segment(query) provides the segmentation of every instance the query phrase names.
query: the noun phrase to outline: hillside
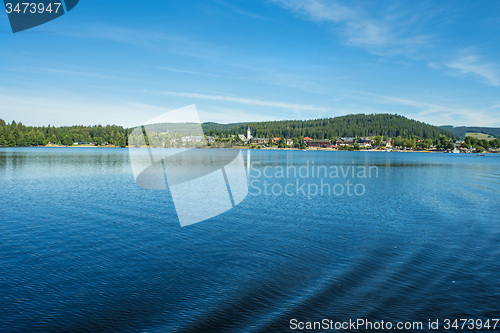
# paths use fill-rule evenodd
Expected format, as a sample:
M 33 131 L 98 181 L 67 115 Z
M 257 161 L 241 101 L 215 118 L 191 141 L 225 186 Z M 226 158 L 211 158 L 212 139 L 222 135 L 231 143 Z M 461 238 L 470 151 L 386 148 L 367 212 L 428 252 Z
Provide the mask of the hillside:
M 470 127 L 464 126 L 456 127 L 449 125 L 451 126 L 440 126 L 440 128 L 450 132 L 459 137 L 462 139 L 466 136 L 466 133 L 483 133 L 485 134 L 494 136 L 495 138 L 499 138 L 500 136 L 500 128 L 486 127 Z
M 291 120 L 260 122 L 224 124 L 208 123 L 204 123 L 203 127 L 205 134 L 213 136 L 227 136 L 233 134 L 246 134 L 247 127 L 250 127 L 252 136 L 257 137 L 281 137 L 290 138 L 307 136 L 316 139 L 330 139 L 340 137 L 363 137 L 380 135 L 389 137 L 418 138 L 424 138 L 437 139 L 441 134 L 457 140 L 457 136 L 444 129 L 398 115 L 390 114 L 357 114 L 331 118 L 308 120 Z

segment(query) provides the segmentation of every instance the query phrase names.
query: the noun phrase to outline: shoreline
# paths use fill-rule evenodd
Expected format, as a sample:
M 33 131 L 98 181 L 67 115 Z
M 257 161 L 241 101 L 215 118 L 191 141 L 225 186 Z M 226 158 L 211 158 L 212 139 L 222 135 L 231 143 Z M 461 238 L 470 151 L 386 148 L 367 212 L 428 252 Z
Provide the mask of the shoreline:
M 439 153 L 450 154 L 452 153 L 444 151 L 414 150 L 398 150 L 392 149 L 388 150 L 382 149 L 368 149 L 352 150 L 324 148 L 305 149 L 291 148 L 255 148 L 236 146 L 237 147 L 225 148 L 219 147 L 187 148 L 190 149 L 229 149 L 252 150 L 270 151 L 274 150 L 285 151 L 315 151 L 338 152 L 368 152 L 391 153 Z M 110 145 L 104 146 L 85 146 L 81 145 L 75 146 L 70 146 L 49 145 L 45 146 L 0 146 L 0 148 L 100 148 L 107 149 L 112 148 L 127 149 L 132 147 L 123 147 Z M 499 154 L 494 152 L 485 151 L 481 153 L 477 152 L 469 153 L 458 153 L 463 155 L 486 154 Z M 156 149 L 186 149 L 184 148 L 153 148 Z M 133 147 L 135 149 L 143 149 L 149 147 Z

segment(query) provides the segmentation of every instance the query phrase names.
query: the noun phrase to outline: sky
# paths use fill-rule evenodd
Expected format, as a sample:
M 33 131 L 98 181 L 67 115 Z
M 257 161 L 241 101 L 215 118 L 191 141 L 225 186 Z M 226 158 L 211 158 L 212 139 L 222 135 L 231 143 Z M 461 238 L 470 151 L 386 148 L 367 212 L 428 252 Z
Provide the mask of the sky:
M 0 118 L 29 125 L 74 125 L 115 124 L 130 127 L 138 125 L 165 112 L 193 104 L 197 107 L 201 121 L 225 123 L 291 119 L 312 119 L 362 113 L 394 113 L 435 125 L 476 126 L 500 127 L 500 1 L 470 1 L 408 1 L 260 0 L 121 1 L 82 0 L 73 10 L 59 18 L 40 26 L 13 34 L 5 11 L 0 12 Z

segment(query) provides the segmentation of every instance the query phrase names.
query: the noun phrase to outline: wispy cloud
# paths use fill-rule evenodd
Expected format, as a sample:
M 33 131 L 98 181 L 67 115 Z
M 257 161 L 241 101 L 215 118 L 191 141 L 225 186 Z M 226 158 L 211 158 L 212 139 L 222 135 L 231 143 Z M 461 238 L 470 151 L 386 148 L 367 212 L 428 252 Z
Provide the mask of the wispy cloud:
M 183 92 L 167 91 L 159 91 L 145 90 L 143 91 L 156 94 L 174 96 L 191 98 L 196 99 L 213 100 L 218 101 L 231 102 L 243 104 L 281 108 L 296 110 L 317 111 L 324 112 L 329 110 L 324 107 L 312 105 L 304 104 L 297 104 L 285 102 L 277 101 L 271 101 L 259 99 L 246 98 L 242 97 L 238 97 L 219 95 L 215 95 L 192 93 Z
M 65 75 L 75 76 L 88 77 L 104 79 L 112 79 L 113 77 L 108 75 L 98 74 L 100 73 L 87 72 L 68 70 L 49 68 L 40 68 L 40 71 L 50 73 Z
M 229 9 L 233 12 L 242 16 L 244 16 L 256 19 L 265 20 L 269 20 L 269 18 L 246 10 L 244 10 L 239 7 L 235 5 L 234 1 L 217 0 L 216 3 L 224 7 Z
M 498 66 L 495 64 L 486 62 L 482 60 L 478 56 L 471 54 L 461 56 L 446 64 L 445 65 L 450 68 L 458 71 L 458 74 L 467 76 L 471 75 L 481 79 L 490 85 L 495 86 L 500 86 L 500 72 Z
M 231 108 L 218 106 L 197 106 L 201 122 L 233 123 L 244 122 L 273 121 L 272 120 L 286 119 L 282 114 L 271 114 L 269 113 L 264 115 L 251 112 L 245 110 L 232 107 Z
M 500 124 L 496 111 L 485 109 L 470 108 L 465 106 L 430 102 L 423 100 L 418 100 L 409 98 L 383 95 L 357 91 L 356 94 L 367 96 L 371 99 L 371 102 L 379 104 L 403 106 L 410 109 L 402 109 L 399 113 L 411 118 L 429 123 L 435 125 L 448 125 L 450 124 L 464 126 L 499 126 Z
M 50 124 L 56 126 L 79 125 L 113 124 L 132 127 L 142 123 L 146 120 L 165 112 L 170 111 L 174 108 L 161 107 L 153 105 L 133 102 L 125 100 L 99 100 L 86 95 L 77 95 L 71 92 L 66 95 L 49 92 L 44 96 L 31 94 L 28 99 L 25 94 L 0 88 L 1 111 L 1 118 L 7 121 L 15 120 L 28 125 L 46 125 Z
M 339 23 L 344 25 L 346 35 L 348 43 L 363 46 L 383 45 L 389 42 L 389 31 L 388 27 L 380 22 L 361 17 L 360 14 L 347 7 L 331 1 L 313 0 L 274 0 L 278 3 L 288 9 L 306 16 L 314 21 Z
M 186 105 L 175 103 L 165 107 L 164 102 L 160 100 L 161 106 L 149 103 L 138 102 L 133 99 L 129 100 L 125 97 L 119 99 L 107 100 L 92 98 L 91 96 L 72 93 L 56 93 L 52 91 L 46 94 L 39 92 L 28 97 L 20 91 L 0 87 L 0 98 L 2 102 L 0 118 L 10 122 L 14 120 L 29 125 L 53 125 L 57 126 L 80 125 L 113 124 L 131 127 L 141 124 L 146 120 Z M 197 97 L 220 101 L 228 101 L 241 103 L 241 108 L 219 103 L 212 105 L 204 103 L 198 107 L 201 122 L 209 121 L 213 122 L 226 123 L 276 120 L 283 119 L 303 119 L 304 113 L 308 116 L 317 115 L 319 111 L 311 111 L 311 106 L 238 98 L 230 98 L 219 96 L 180 93 L 176 95 L 192 98 Z M 245 108 L 246 105 L 256 105 L 277 107 L 277 109 L 267 109 L 265 113 L 257 112 L 252 108 Z M 287 108 L 287 112 L 283 112 L 280 108 Z M 161 92 L 161 94 L 167 94 L 170 92 Z M 318 107 L 312 107 L 313 110 Z
M 127 27 L 109 24 L 98 24 L 94 25 L 74 26 L 71 30 L 61 31 L 58 34 L 69 37 L 78 38 L 103 40 L 131 45 L 137 48 L 141 48 L 155 52 L 162 53 L 172 53 L 195 58 L 216 58 L 221 56 L 222 52 L 219 45 L 206 40 L 197 38 L 196 36 L 162 32 L 151 28 L 127 26 Z
M 78 71 L 61 69 L 53 68 L 39 68 L 33 67 L 21 68 L 13 67 L 9 67 L 5 69 L 7 70 L 16 72 L 31 73 L 42 73 L 55 74 L 69 76 L 73 76 L 86 77 L 102 79 L 112 79 L 115 77 L 111 76 L 102 74 L 88 71 Z
M 306 77 L 292 73 L 282 72 L 278 71 L 274 68 L 259 68 L 248 66 L 244 66 L 234 65 L 234 67 L 242 68 L 252 74 L 248 75 L 235 76 L 196 71 L 176 68 L 161 66 L 151 66 L 145 65 L 142 67 L 177 73 L 191 75 L 195 75 L 232 80 L 236 80 L 262 83 L 270 85 L 281 86 L 317 93 L 323 93 L 327 90 L 322 86 Z
M 409 33 L 403 34 L 402 31 L 407 31 L 409 27 L 405 26 L 405 20 L 399 16 L 395 15 L 391 16 L 381 16 L 376 18 L 362 12 L 333 1 L 317 0 L 273 0 L 285 8 L 305 16 L 314 21 L 321 22 L 330 22 L 338 24 L 340 27 L 341 35 L 347 44 L 364 48 L 370 52 L 378 54 L 391 55 L 399 53 L 406 53 L 428 44 L 430 40 L 430 36 Z
M 169 71 L 178 73 L 182 73 L 196 75 L 201 75 L 212 76 L 212 75 L 205 73 L 198 72 L 194 71 L 184 70 L 172 68 L 166 67 L 154 67 L 157 69 L 165 71 Z
M 463 49 L 457 57 L 444 61 L 439 59 L 439 55 L 444 51 L 438 44 L 439 36 L 427 33 L 420 33 L 421 27 L 438 22 L 435 15 L 439 15 L 440 21 L 449 19 L 455 15 L 444 11 L 446 6 L 439 8 L 424 8 L 429 5 L 422 4 L 414 13 L 407 8 L 402 8 L 395 5 L 391 7 L 384 7 L 384 11 L 377 10 L 369 11 L 369 5 L 358 7 L 352 2 L 348 3 L 326 0 L 273 0 L 274 2 L 291 11 L 316 22 L 329 22 L 334 24 L 341 39 L 348 45 L 362 48 L 373 54 L 384 56 L 404 55 L 410 59 L 418 61 L 426 60 L 431 68 L 444 71 L 446 73 L 456 75 L 475 77 L 492 86 L 500 86 L 500 68 L 497 64 L 485 61 L 480 57 L 472 53 L 467 54 Z M 445 53 L 451 53 L 448 48 Z
M 199 75 L 203 76 L 221 78 L 234 79 L 238 79 L 240 78 L 230 76 L 211 73 L 205 72 L 192 71 L 190 70 L 178 69 L 169 67 L 157 66 L 158 67 L 150 67 L 159 70 L 185 74 L 195 75 Z M 151 66 L 145 66 L 143 67 L 149 67 Z

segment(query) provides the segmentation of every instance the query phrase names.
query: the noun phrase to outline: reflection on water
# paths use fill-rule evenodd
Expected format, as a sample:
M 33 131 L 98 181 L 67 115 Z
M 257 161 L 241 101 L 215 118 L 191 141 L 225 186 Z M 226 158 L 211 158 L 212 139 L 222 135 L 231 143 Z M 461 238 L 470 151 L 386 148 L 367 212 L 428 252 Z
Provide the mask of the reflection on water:
M 390 321 L 410 320 L 427 322 L 428 318 L 499 318 L 500 228 L 498 197 L 500 186 L 500 155 L 478 157 L 473 155 L 353 152 L 248 151 L 243 154 L 247 168 L 302 166 L 309 162 L 319 166 L 378 166 L 379 176 L 362 180 L 367 192 L 362 196 L 315 196 L 309 200 L 303 196 L 269 195 L 249 196 L 236 207 L 212 219 L 180 229 L 170 190 L 146 190 L 135 185 L 127 149 L 63 148 L 0 149 L 0 196 L 2 200 L 0 222 L 0 332 L 87 331 L 151 331 L 155 332 L 238 331 L 280 332 L 288 330 L 290 318 L 309 321 L 327 318 L 338 321 L 360 318 Z M 291 179 L 269 178 L 270 183 L 287 184 Z

